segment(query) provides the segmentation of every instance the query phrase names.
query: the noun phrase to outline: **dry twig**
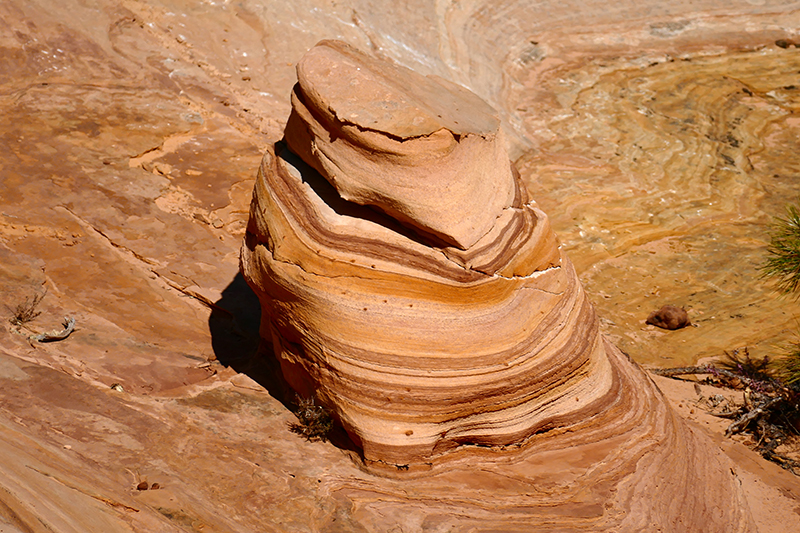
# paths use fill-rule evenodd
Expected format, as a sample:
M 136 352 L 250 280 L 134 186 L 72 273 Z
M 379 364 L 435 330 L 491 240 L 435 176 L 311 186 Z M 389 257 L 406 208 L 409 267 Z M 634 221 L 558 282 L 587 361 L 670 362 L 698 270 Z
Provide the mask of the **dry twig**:
M 738 373 L 733 372 L 729 370 L 708 365 L 708 366 L 681 367 L 662 369 L 651 369 L 650 372 L 654 374 L 666 377 L 673 377 L 683 375 L 706 375 L 723 376 L 732 379 L 738 379 L 748 386 L 758 386 L 761 382 L 749 378 Z
M 51 342 L 65 339 L 75 330 L 75 319 L 70 317 L 64 317 L 63 326 L 63 330 L 55 330 L 37 335 L 33 335 L 29 337 L 30 340 L 34 340 L 40 342 Z
M 15 309 L 8 308 L 12 312 L 12 316 L 9 318 L 9 322 L 15 326 L 22 327 L 27 323 L 32 321 L 42 313 L 35 310 L 47 293 L 46 289 L 43 293 L 34 295 L 32 299 L 26 298 L 24 302 L 17 305 Z
M 757 419 L 767 414 L 769 408 L 778 403 L 783 401 L 784 397 L 778 396 L 762 402 L 756 407 L 750 410 L 748 410 L 735 421 L 726 429 L 725 436 L 727 437 L 740 432 L 753 420 Z M 761 439 L 763 441 L 763 434 Z

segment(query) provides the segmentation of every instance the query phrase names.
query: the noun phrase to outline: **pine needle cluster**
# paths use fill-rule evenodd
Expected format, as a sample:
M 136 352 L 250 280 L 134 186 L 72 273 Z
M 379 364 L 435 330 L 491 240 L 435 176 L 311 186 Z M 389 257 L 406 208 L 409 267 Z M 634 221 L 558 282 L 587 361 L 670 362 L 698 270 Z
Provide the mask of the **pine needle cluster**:
M 796 388 L 800 388 L 800 341 L 791 344 L 785 351 L 782 357 L 774 362 L 775 369 L 777 374 L 781 379 L 785 383 Z
M 767 249 L 769 256 L 761 267 L 762 275 L 767 278 L 773 280 L 778 290 L 787 294 L 797 294 L 800 289 L 800 206 L 788 206 L 785 218 L 777 218 L 771 227 L 770 242 Z M 787 349 L 781 358 L 777 359 L 774 364 L 775 371 L 780 379 L 788 385 L 800 385 L 800 342 L 796 342 Z
M 778 218 L 771 226 L 770 244 L 767 249 L 770 255 L 766 261 L 761 267 L 762 274 L 773 281 L 780 292 L 791 294 L 797 292 L 800 287 L 800 209 L 795 206 L 788 206 L 786 218 Z

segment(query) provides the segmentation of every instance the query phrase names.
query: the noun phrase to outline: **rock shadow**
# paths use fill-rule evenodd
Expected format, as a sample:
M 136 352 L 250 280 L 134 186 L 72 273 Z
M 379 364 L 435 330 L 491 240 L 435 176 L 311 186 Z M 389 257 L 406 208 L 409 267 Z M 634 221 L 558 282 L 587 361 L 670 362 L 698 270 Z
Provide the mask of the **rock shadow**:
M 219 363 L 249 377 L 264 387 L 274 397 L 290 409 L 286 401 L 289 390 L 283 379 L 279 364 L 274 355 L 271 344 L 261 339 L 259 333 L 261 314 L 260 303 L 256 295 L 247 284 L 242 274 L 238 273 L 222 292 L 222 297 L 215 303 L 209 318 L 209 327 L 213 351 Z
M 297 395 L 284 378 L 280 363 L 276 357 L 271 342 L 260 337 L 261 307 L 258 298 L 246 282 L 242 274 L 238 272 L 231 282 L 222 292 L 222 296 L 214 305 L 208 321 L 214 355 L 219 363 L 249 377 L 266 389 L 269 394 L 293 413 L 297 412 L 299 399 Z M 327 438 L 335 446 L 347 452 L 361 456 L 361 450 L 336 420 L 334 426 Z

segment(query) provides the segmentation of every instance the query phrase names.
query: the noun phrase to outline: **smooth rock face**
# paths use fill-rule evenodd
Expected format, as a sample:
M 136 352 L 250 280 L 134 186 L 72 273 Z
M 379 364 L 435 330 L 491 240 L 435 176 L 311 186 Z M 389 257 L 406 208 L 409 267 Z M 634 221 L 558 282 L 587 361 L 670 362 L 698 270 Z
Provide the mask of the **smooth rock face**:
M 314 151 L 297 137 L 287 146 L 282 142 L 267 150 L 259 170 L 242 257 L 242 271 L 263 304 L 261 334 L 272 343 L 287 381 L 302 396 L 314 395 L 331 408 L 362 452 L 363 463 L 370 471 L 395 476 L 434 475 L 434 481 L 419 493 L 429 506 L 449 500 L 442 486 L 493 486 L 509 467 L 524 485 L 550 487 L 538 496 L 520 499 L 518 491 L 501 489 L 493 496 L 500 507 L 524 505 L 524 510 L 509 510 L 503 522 L 510 527 L 518 520 L 546 521 L 555 529 L 576 529 L 579 522 L 593 530 L 645 530 L 654 524 L 679 523 L 691 529 L 743 531 L 749 527 L 749 514 L 723 460 L 676 418 L 646 376 L 599 334 L 597 319 L 567 258 L 562 255 L 545 216 L 517 185 L 508 221 L 502 215 L 484 239 L 469 249 L 443 248 L 377 211 L 343 200 L 315 168 L 305 164 L 290 148 L 307 155 Z M 325 42 L 319 48 L 348 50 L 348 58 L 319 49 L 311 51 L 298 70 L 325 54 L 330 72 L 347 70 L 337 63 L 358 55 L 342 44 Z M 350 78 L 329 77 L 320 92 L 312 85 L 302 90 L 320 95 L 342 93 Z M 404 490 L 344 482 L 342 493 Z M 387 516 L 399 511 L 392 503 L 383 503 L 370 511 Z M 306 136 L 309 145 L 335 135 Z M 460 477 L 465 464 L 471 467 L 470 481 Z M 406 87 L 401 71 L 397 73 L 393 83 Z M 368 111 L 380 107 L 382 102 L 364 102 Z M 499 172 L 484 177 L 503 183 Z M 392 85 L 383 97 L 400 94 Z M 711 517 L 706 508 L 721 510 Z M 576 483 L 587 491 L 575 492 Z M 373 179 L 380 186 L 380 172 Z
M 299 82 L 292 93 L 293 110 L 285 134 L 289 148 L 324 176 L 347 201 L 375 207 L 414 230 L 429 233 L 447 243 L 463 249 L 471 247 L 493 227 L 497 218 L 510 208 L 515 197 L 515 184 L 500 130 L 500 122 L 487 104 L 466 89 L 434 76 L 424 77 L 408 69 L 374 59 L 341 42 L 324 40 L 304 57 L 297 68 Z
M 518 194 L 514 205 L 482 241 L 468 251 L 436 247 L 379 212 L 343 201 L 319 174 L 280 143 L 266 153 L 260 169 L 242 261 L 243 272 L 265 305 L 261 334 L 272 341 L 290 384 L 303 395 L 316 394 L 333 406 L 370 463 L 423 467 L 435 456 L 461 444 L 504 445 L 515 443 L 567 413 L 578 415 L 587 402 L 602 396 L 610 387 L 609 366 L 603 357 L 592 313 L 569 263 L 559 255 L 557 242 L 544 214 Z M 551 399 L 576 381 L 576 371 L 594 385 L 582 404 Z M 587 333 L 578 340 L 568 333 L 572 327 Z M 544 385 L 526 375 L 548 375 Z

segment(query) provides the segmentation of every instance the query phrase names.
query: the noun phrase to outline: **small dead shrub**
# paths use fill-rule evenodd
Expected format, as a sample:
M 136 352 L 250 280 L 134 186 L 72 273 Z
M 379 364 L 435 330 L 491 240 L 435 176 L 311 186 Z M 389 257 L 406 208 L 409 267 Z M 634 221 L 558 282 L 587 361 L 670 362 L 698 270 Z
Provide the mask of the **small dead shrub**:
M 328 440 L 328 436 L 333 427 L 333 421 L 327 408 L 317 404 L 314 397 L 308 398 L 297 397 L 297 407 L 294 413 L 299 421 L 288 424 L 290 431 L 304 437 L 311 442 Z
M 12 316 L 8 319 L 10 323 L 16 326 L 21 327 L 32 321 L 42 313 L 35 310 L 47 293 L 45 292 L 33 296 L 33 298 L 26 298 L 24 302 L 17 305 L 15 309 L 8 308 L 12 312 Z
M 752 381 L 770 383 L 773 378 L 773 363 L 768 356 L 761 358 L 751 358 L 748 348 L 745 347 L 741 349 L 737 348 L 729 352 L 725 351 L 723 356 L 716 363 L 717 367 L 728 370 L 740 376 Z
M 703 382 L 717 387 L 743 391 L 743 403 L 732 401 L 721 395 L 715 395 L 703 400 L 711 415 L 732 420 L 725 433 L 726 437 L 743 432 L 752 436 L 754 449 L 765 458 L 800 476 L 800 456 L 796 453 L 800 445 L 800 364 L 800 345 L 783 359 L 751 358 L 746 348 L 728 352 L 714 365 L 650 370 L 656 374 L 674 378 L 685 375 L 707 375 Z M 799 381 L 788 383 L 792 375 Z

